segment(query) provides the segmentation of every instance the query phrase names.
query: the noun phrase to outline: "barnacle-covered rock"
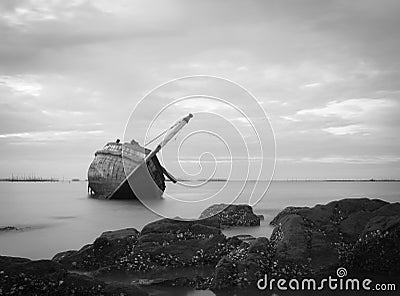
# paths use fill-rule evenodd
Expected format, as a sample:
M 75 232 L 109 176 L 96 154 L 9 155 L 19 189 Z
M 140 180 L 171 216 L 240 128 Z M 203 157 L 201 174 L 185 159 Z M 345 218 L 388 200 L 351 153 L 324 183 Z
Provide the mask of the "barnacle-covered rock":
M 235 248 L 227 255 L 222 258 L 218 263 L 216 267 L 214 278 L 212 282 L 212 288 L 216 290 L 222 289 L 234 286 L 245 287 L 253 285 L 266 273 L 271 274 L 271 272 L 274 268 L 274 263 L 273 258 L 275 254 L 275 250 L 273 245 L 266 237 L 261 237 L 249 243 L 243 243 Z
M 126 256 L 120 258 L 120 264 L 130 271 L 145 271 L 156 268 L 170 268 L 212 264 L 217 263 L 220 258 L 229 251 L 230 246 L 226 237 L 222 233 L 220 228 L 214 227 L 216 222 L 208 219 L 196 221 L 182 221 L 170 219 L 162 219 L 146 225 L 143 229 L 139 237 L 135 248 Z
M 379 209 L 378 216 L 376 216 L 368 222 L 359 238 L 354 245 L 351 251 L 350 263 L 352 269 L 358 272 L 363 272 L 393 275 L 400 275 L 400 204 L 390 204 Z
M 67 251 L 56 254 L 52 260 L 56 262 L 60 263 L 70 269 L 87 270 L 92 270 L 107 266 L 114 265 L 121 257 L 125 256 L 130 252 L 131 252 L 137 241 L 140 232 L 133 228 L 128 228 L 112 231 L 107 231 L 101 234 L 94 242 L 83 247 L 78 251 Z
M 288 264 L 295 263 L 308 266 L 310 272 L 317 274 L 333 272 L 339 265 L 350 265 L 354 262 L 353 249 L 355 245 L 364 234 L 373 230 L 382 231 L 385 227 L 385 223 L 389 223 L 388 216 L 400 217 L 399 204 L 390 204 L 384 201 L 362 198 L 360 199 L 347 199 L 331 202 L 325 205 L 317 205 L 313 208 L 303 207 L 290 207 L 285 209 L 274 218 L 271 224 L 277 225 L 274 230 L 271 239 L 276 245 L 276 257 L 279 262 Z M 380 216 L 385 216 L 385 222 L 380 221 Z M 385 260 L 381 256 L 380 263 L 385 264 Z M 390 248 L 388 243 L 385 249 Z
M 227 226 L 259 226 L 261 221 L 260 215 L 256 215 L 253 211 L 252 207 L 248 205 L 242 204 L 236 205 L 220 204 L 216 204 L 209 207 L 201 213 L 200 218 L 201 219 L 209 218 L 214 216 L 217 217 L 222 227 Z
M 110 295 L 127 295 L 144 296 L 149 294 L 134 285 L 114 284 L 107 283 L 81 274 L 70 273 L 60 264 L 50 260 L 38 260 L 32 261 L 25 258 L 20 258 L 0 256 L 0 295 L 88 295 Z

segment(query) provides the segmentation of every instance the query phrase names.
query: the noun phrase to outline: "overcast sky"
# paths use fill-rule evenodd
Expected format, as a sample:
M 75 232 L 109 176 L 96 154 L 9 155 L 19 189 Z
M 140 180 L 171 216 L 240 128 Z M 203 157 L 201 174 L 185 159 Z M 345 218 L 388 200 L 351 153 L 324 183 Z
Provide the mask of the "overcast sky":
M 275 178 L 400 178 L 400 142 L 399 138 L 400 112 L 400 1 L 367 0 L 321 1 L 202 1 L 181 0 L 139 1 L 125 0 L 68 1 L 0 0 L 0 176 L 32 174 L 44 176 L 84 178 L 95 151 L 109 141 L 122 138 L 130 113 L 141 98 L 154 87 L 172 79 L 188 75 L 211 75 L 226 78 L 242 85 L 256 97 L 267 113 L 275 133 L 277 160 Z M 189 169 L 197 170 L 198 164 L 192 161 L 212 146 L 221 152 L 225 149 L 214 142 L 200 139 L 186 145 L 182 158 Z M 171 114 L 171 118 L 180 118 L 188 112 L 204 111 L 202 104 L 189 104 Z M 163 159 L 165 166 L 180 177 L 174 157 L 171 153 Z M 206 117 L 195 116 L 192 126 L 212 128 Z M 224 132 L 225 139 L 236 139 L 233 130 Z M 226 155 L 216 153 L 218 163 L 225 164 Z M 237 154 L 235 164 L 239 165 L 244 156 Z M 149 114 L 159 112 L 148 107 Z M 241 100 L 246 106 L 248 97 Z

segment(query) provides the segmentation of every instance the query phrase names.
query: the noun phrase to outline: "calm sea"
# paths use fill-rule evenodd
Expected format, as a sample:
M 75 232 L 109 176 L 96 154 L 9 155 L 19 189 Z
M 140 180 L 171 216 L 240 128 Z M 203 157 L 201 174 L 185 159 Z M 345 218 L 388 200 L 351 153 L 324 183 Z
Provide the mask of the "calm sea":
M 49 258 L 61 251 L 71 249 L 78 249 L 84 245 L 90 243 L 104 231 L 130 227 L 140 229 L 146 224 L 161 217 L 134 201 L 119 201 L 97 200 L 87 196 L 87 182 L 25 183 L 18 183 L 0 182 L 0 227 L 13 226 L 22 230 L 18 231 L 0 231 L 0 254 L 27 257 L 34 259 L 43 258 Z M 255 208 L 256 214 L 263 214 L 265 218 L 260 227 L 238 228 L 225 230 L 226 235 L 249 234 L 256 236 L 269 236 L 272 230 L 268 223 L 280 210 L 289 205 L 308 206 L 348 197 L 362 197 L 377 198 L 389 201 L 400 201 L 400 183 L 396 182 L 272 182 L 266 194 L 262 196 L 267 184 L 255 188 L 253 195 L 262 198 Z M 167 182 L 167 193 L 173 197 L 186 196 L 200 196 L 219 191 L 225 184 L 221 182 L 210 182 L 203 186 L 195 187 L 184 187 Z M 159 206 L 167 208 L 178 214 L 201 212 L 200 203 L 182 203 L 180 207 L 165 200 Z M 229 201 L 239 192 L 243 183 L 239 182 L 231 182 L 220 192 L 224 197 L 217 200 Z M 250 195 L 253 188 L 251 184 L 244 189 L 237 202 L 243 202 Z M 209 203 L 214 203 L 212 198 Z

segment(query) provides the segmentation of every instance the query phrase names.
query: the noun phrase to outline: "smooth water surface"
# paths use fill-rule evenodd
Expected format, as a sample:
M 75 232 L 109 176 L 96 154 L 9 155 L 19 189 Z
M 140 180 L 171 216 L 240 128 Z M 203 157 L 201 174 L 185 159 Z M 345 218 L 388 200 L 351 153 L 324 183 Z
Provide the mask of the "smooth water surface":
M 92 199 L 87 195 L 87 182 L 24 183 L 18 183 L 0 182 L 0 227 L 14 226 L 20 229 L 19 231 L 0 231 L 0 254 L 34 258 L 49 258 L 61 251 L 69 249 L 79 249 L 84 245 L 91 242 L 104 231 L 130 227 L 141 229 L 145 224 L 161 218 L 134 200 L 120 201 Z M 302 206 L 312 206 L 319 203 L 324 203 L 346 197 L 363 197 L 378 198 L 393 202 L 400 201 L 399 191 L 400 183 L 396 182 L 272 182 L 268 192 L 255 207 L 255 213 L 264 215 L 265 219 L 260 227 L 240 228 L 234 228 L 223 231 L 228 235 L 249 234 L 256 236 L 269 236 L 272 230 L 268 223 L 279 211 L 289 205 Z M 173 196 L 179 195 L 196 196 L 216 191 L 222 187 L 224 182 L 210 182 L 203 186 L 194 188 L 189 188 L 167 183 L 167 193 Z M 230 182 L 222 193 L 228 201 L 241 190 L 242 182 Z M 202 211 L 196 207 L 196 203 L 182 203 L 181 209 L 175 206 L 170 209 L 173 213 L 181 214 L 190 212 L 197 213 Z M 245 189 L 235 203 L 246 201 L 250 193 Z M 169 207 L 170 203 L 166 200 L 161 202 L 160 206 Z

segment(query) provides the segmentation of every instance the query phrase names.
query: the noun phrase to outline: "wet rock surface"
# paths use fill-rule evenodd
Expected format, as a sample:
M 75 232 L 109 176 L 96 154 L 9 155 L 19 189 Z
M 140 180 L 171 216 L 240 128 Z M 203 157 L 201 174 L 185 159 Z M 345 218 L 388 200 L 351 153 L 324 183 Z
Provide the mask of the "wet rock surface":
M 222 258 L 218 263 L 216 267 L 214 278 L 210 286 L 214 289 L 222 289 L 234 286 L 245 287 L 256 283 L 258 279 L 262 278 L 265 272 L 273 269 L 273 258 L 275 254 L 275 249 L 273 244 L 266 238 L 257 238 L 257 239 L 249 243 L 244 242 L 238 246 L 227 255 Z
M 302 209 L 305 209 L 305 207 L 296 207 L 291 206 L 287 207 L 283 210 L 277 214 L 278 215 L 274 217 L 272 221 L 271 219 L 270 225 L 277 226 L 278 226 L 279 222 L 283 217 L 293 214 L 297 214 L 298 211 Z
M 21 258 L 0 256 L 0 295 L 119 295 L 149 295 L 134 285 L 111 284 L 79 274 L 71 273 L 66 270 L 62 265 L 50 260 L 40 260 L 32 261 L 25 258 Z
M 222 227 L 245 226 L 259 226 L 260 222 L 262 215 L 256 215 L 253 211 L 252 206 L 242 204 L 238 205 L 218 204 L 211 206 L 202 212 L 199 219 L 202 219 L 215 216 L 218 220 Z
M 400 275 L 400 204 L 388 204 L 379 209 L 374 217 L 369 220 L 359 238 L 354 245 L 350 252 L 346 263 L 355 271 L 367 273 L 377 273 L 391 275 Z
M 168 219 L 162 219 L 149 224 L 144 227 L 137 241 L 135 248 L 126 256 L 120 258 L 119 265 L 128 271 L 146 271 L 154 269 L 167 269 L 194 266 L 216 264 L 221 257 L 231 251 L 234 247 L 235 240 L 227 239 L 222 233 L 220 228 L 214 227 L 216 222 L 212 220 L 186 221 L 179 221 Z
M 68 269 L 90 271 L 96 270 L 103 275 L 117 271 L 134 272 L 143 272 L 158 269 L 166 269 L 203 265 L 216 264 L 221 257 L 229 253 L 241 240 L 233 238 L 229 239 L 222 233 L 217 220 L 211 218 L 197 221 L 181 221 L 169 219 L 163 219 L 150 223 L 143 228 L 141 233 L 134 229 L 128 229 L 104 233 L 91 244 L 84 246 L 80 251 L 68 251 L 57 254 L 53 257 L 53 261 L 60 263 Z
M 276 243 L 276 257 L 280 262 L 295 263 L 300 264 L 311 273 L 331 273 L 339 266 L 344 265 L 353 268 L 366 264 L 367 260 L 361 260 L 361 244 L 368 245 L 372 249 L 372 241 L 367 239 L 374 231 L 380 234 L 388 232 L 387 241 L 382 240 L 379 246 L 387 251 L 375 253 L 374 259 L 382 264 L 386 261 L 382 253 L 398 254 L 399 245 L 396 236 L 400 212 L 398 203 L 390 204 L 380 200 L 373 200 L 365 199 L 345 199 L 324 205 L 318 205 L 312 208 L 305 207 L 299 208 L 291 207 L 284 210 L 271 222 L 276 226 L 271 237 Z M 382 239 L 382 235 L 377 235 Z
M 73 250 L 59 253 L 54 256 L 52 260 L 63 265 L 68 269 L 85 270 L 92 270 L 116 264 L 120 258 L 125 256 L 130 252 L 131 252 L 137 241 L 139 233 L 136 229 L 132 228 L 123 229 L 114 231 L 108 231 L 101 234 L 94 242 L 83 247 L 78 251 Z

